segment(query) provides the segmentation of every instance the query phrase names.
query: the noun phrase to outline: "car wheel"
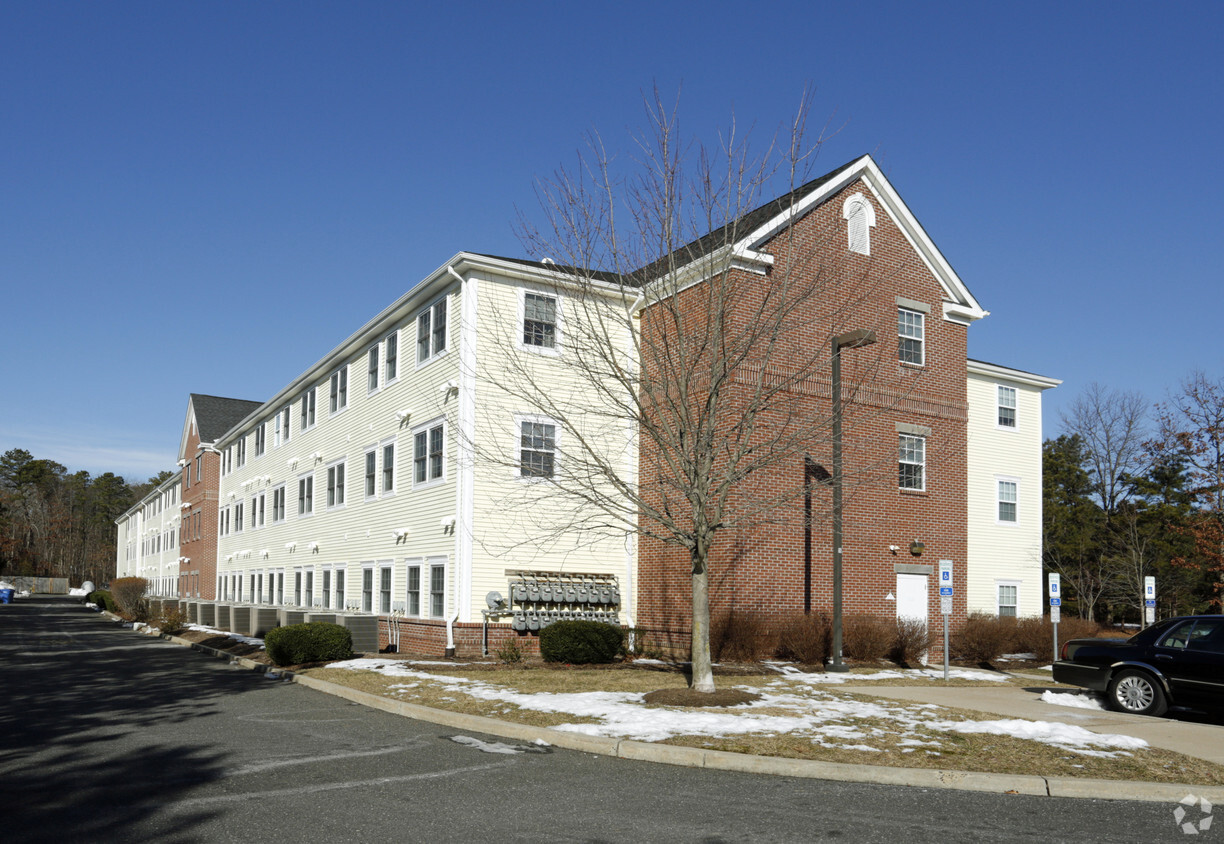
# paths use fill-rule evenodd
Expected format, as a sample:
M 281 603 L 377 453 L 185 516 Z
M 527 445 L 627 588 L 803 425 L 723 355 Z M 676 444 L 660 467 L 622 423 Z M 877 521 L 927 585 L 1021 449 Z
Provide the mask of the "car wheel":
M 1153 677 L 1146 672 L 1135 670 L 1124 670 L 1114 677 L 1109 686 L 1107 694 L 1107 701 L 1111 708 L 1117 711 L 1134 714 L 1161 716 L 1167 709 L 1167 703 L 1162 689 Z

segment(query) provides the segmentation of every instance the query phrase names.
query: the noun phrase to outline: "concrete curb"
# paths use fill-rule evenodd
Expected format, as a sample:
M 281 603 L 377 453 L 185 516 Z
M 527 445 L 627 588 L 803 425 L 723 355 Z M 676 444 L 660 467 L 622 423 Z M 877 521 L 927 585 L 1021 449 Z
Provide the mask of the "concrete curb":
M 371 694 L 315 678 L 288 672 L 167 634 L 160 634 L 160 638 L 234 664 L 391 714 L 468 731 L 629 760 L 767 775 L 1005 794 L 1168 803 L 1176 803 L 1188 795 L 1204 798 L 1214 804 L 1224 804 L 1224 787 L 1117 780 L 1083 779 L 864 765 L 758 756 L 706 749 L 602 737 L 514 723 L 488 717 L 438 710 Z

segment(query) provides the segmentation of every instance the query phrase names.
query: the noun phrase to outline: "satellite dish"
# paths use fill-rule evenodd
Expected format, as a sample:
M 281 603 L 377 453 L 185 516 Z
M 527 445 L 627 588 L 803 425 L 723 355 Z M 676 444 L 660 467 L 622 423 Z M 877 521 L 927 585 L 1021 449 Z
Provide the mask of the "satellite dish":
M 489 608 L 494 610 L 504 608 L 506 604 L 505 600 L 499 591 L 492 591 L 486 594 L 486 602 Z

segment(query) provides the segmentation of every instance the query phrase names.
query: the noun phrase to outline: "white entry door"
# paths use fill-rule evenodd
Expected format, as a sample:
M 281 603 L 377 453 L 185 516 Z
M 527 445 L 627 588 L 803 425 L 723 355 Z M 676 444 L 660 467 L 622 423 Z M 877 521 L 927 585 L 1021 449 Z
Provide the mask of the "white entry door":
M 896 589 L 896 614 L 898 618 L 908 618 L 917 619 L 926 624 L 928 620 L 928 576 L 919 574 L 904 574 L 898 573 Z

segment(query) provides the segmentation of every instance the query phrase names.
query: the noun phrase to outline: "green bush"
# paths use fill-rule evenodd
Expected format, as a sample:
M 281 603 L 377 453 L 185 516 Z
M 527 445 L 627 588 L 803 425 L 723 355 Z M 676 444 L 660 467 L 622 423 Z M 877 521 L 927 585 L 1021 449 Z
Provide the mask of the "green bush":
M 115 612 L 116 606 L 111 594 L 105 590 L 96 590 L 88 596 L 87 601 L 96 605 L 99 609 L 111 612 Z
M 326 622 L 310 622 L 271 629 L 265 636 L 265 646 L 270 659 L 277 665 L 291 665 L 314 662 L 349 659 L 353 656 L 351 631 L 342 626 Z
M 541 655 L 545 661 L 575 664 L 607 663 L 615 660 L 622 645 L 623 632 L 620 627 L 601 622 L 582 620 L 556 621 L 541 630 L 539 639 Z

